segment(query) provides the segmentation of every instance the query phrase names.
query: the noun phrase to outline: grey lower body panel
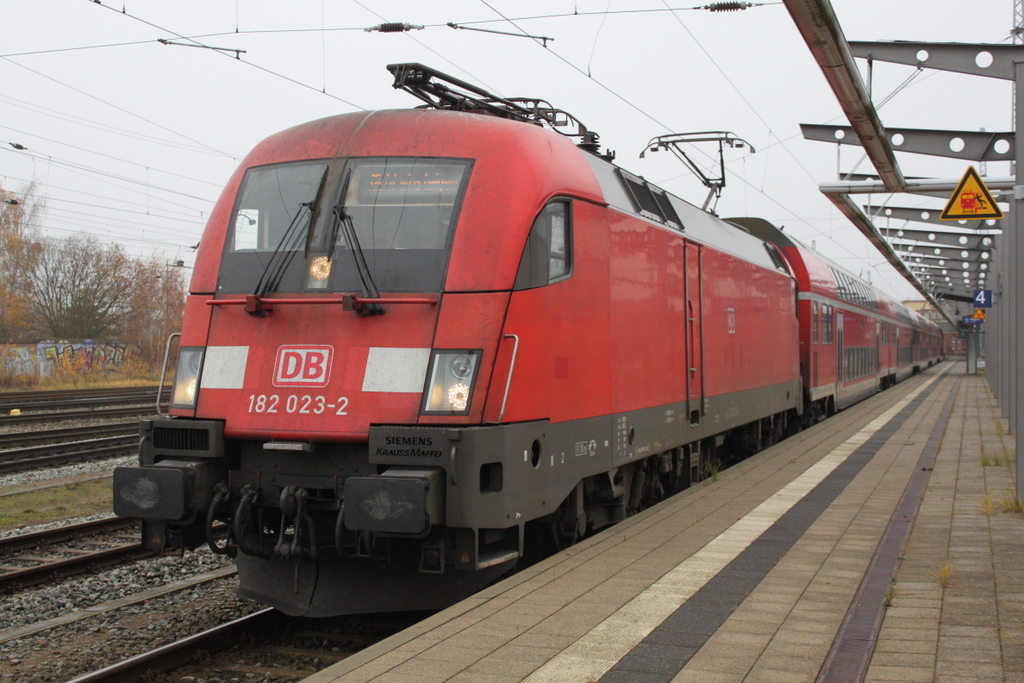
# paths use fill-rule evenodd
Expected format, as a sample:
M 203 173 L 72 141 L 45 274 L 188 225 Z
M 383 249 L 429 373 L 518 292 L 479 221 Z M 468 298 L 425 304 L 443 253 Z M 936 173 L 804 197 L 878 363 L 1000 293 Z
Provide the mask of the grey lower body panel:
M 669 450 L 705 439 L 769 416 L 797 409 L 802 396 L 799 381 L 706 398 L 706 413 L 693 423 L 683 402 L 584 419 L 555 423 L 544 421 L 473 427 L 382 425 L 370 427 L 370 463 L 398 467 L 441 467 L 446 473 L 446 523 L 448 527 L 507 528 L 553 513 L 579 482 Z M 394 444 L 413 444 L 399 448 Z
M 879 392 L 879 384 L 876 378 L 871 378 L 848 387 L 841 387 L 836 403 L 837 409 L 842 409 L 861 401 Z

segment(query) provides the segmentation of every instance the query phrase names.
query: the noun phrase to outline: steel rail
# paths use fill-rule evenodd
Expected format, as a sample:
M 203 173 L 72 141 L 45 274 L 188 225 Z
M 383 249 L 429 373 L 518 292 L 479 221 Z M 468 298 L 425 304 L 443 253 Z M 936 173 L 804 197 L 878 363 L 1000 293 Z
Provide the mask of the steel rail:
M 93 535 L 105 531 L 119 530 L 134 524 L 136 520 L 111 516 L 61 527 L 0 538 L 0 553 L 8 553 L 50 544 L 63 542 Z
M 35 413 L 27 415 L 0 415 L 0 427 L 15 425 L 32 424 L 44 422 L 57 422 L 67 420 L 82 420 L 117 417 L 143 416 L 156 414 L 154 407 L 150 404 L 121 408 L 43 413 Z
M 130 434 L 137 434 L 139 429 L 138 421 L 106 425 L 68 428 L 0 434 L 0 448 L 11 448 L 21 445 L 32 445 L 52 441 L 58 441 L 66 442 L 75 438 L 94 436 L 124 436 Z
M 61 464 L 86 460 L 132 454 L 136 452 L 138 439 L 136 435 L 128 435 L 78 442 L 0 451 L 0 472 L 18 471 L 30 468 Z M 53 451 L 64 449 L 59 454 Z
M 225 650 L 236 644 L 247 634 L 263 632 L 269 627 L 278 614 L 273 608 L 266 608 L 241 618 L 131 658 L 105 668 L 74 679 L 68 683 L 135 683 L 153 672 L 167 672 L 191 662 L 198 653 L 213 653 Z
M 111 391 L 82 390 L 66 391 L 26 392 L 0 394 L 0 410 L 5 411 L 12 409 L 34 410 L 67 407 L 80 407 L 86 405 L 107 405 L 148 400 L 156 396 L 156 387 L 144 387 L 142 388 L 121 388 Z
M 0 574 L 0 593 L 8 592 L 116 564 L 129 560 L 137 560 L 154 555 L 154 551 L 144 548 L 140 542 L 132 542 L 93 552 L 84 552 L 75 556 L 43 561 L 38 565 L 15 570 Z M 104 519 L 42 532 L 6 538 L 0 541 L 0 548 L 7 551 L 2 561 L 6 562 L 19 559 L 17 555 L 10 554 L 23 550 L 45 546 L 94 535 L 109 530 L 115 530 L 131 524 L 135 520 L 115 518 Z

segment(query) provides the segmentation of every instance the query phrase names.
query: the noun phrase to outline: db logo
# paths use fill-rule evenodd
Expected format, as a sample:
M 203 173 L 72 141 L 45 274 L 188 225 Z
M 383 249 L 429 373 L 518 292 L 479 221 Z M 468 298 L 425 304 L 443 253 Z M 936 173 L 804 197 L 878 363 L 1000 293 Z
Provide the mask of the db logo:
M 329 383 L 331 363 L 333 356 L 333 347 L 329 346 L 295 345 L 287 345 L 279 347 L 276 358 L 272 385 L 280 387 L 294 386 L 325 387 Z

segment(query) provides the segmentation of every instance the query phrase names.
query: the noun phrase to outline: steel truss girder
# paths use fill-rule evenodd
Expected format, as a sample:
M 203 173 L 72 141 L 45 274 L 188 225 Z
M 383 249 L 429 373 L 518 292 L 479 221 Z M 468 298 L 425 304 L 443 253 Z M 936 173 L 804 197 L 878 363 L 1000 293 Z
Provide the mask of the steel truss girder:
M 901 191 L 904 187 L 905 181 L 885 134 L 885 130 L 871 101 L 838 20 L 829 0 L 783 0 L 785 5 L 845 114 L 863 145 L 867 156 L 890 192 Z
M 904 261 L 907 265 L 947 270 L 953 272 L 988 273 L 990 266 L 988 261 L 973 261 L 966 259 L 955 259 L 946 257 L 926 255 L 915 252 L 899 252 Z M 942 266 L 937 262 L 941 260 L 945 262 Z M 968 263 L 968 268 L 963 268 L 964 263 Z M 987 267 L 982 269 L 982 264 Z
M 968 304 L 973 304 L 973 289 L 960 289 L 935 286 L 934 290 L 936 297 L 947 302 L 960 302 Z M 961 307 L 953 305 L 953 316 L 959 317 Z M 955 328 L 959 327 L 959 320 Z
M 987 77 L 1014 80 L 1014 62 L 1024 61 L 1024 45 L 927 42 L 850 41 L 849 47 L 852 54 L 856 57 L 886 62 Z M 979 66 L 979 61 L 986 60 L 986 52 L 992 63 L 986 67 Z M 921 50 L 927 54 L 924 60 L 918 59 Z
M 884 206 L 864 206 L 864 211 L 873 217 L 886 218 L 938 225 L 947 229 L 952 228 L 960 228 L 986 232 L 980 234 L 999 235 L 1003 229 L 1003 222 L 999 220 L 971 221 L 944 221 L 940 219 L 941 209 L 936 209 Z
M 847 195 L 840 193 L 825 194 L 839 211 L 845 215 L 870 241 L 894 268 L 898 272 L 913 285 L 937 311 L 942 312 L 950 323 L 955 324 L 952 316 L 940 303 L 918 278 L 914 272 L 901 259 L 871 221 Z
M 943 261 L 950 265 L 942 266 L 960 268 L 962 263 L 987 264 L 991 264 L 991 259 L 980 258 L 980 256 L 975 256 L 961 257 L 959 251 L 954 255 L 934 254 L 932 249 L 927 253 L 922 251 L 902 249 L 906 245 L 898 244 L 893 245 L 901 256 L 912 258 L 918 258 L 939 261 Z
M 835 194 L 876 194 L 892 192 L 881 181 L 860 181 L 856 182 L 842 181 L 819 183 L 819 190 L 826 195 Z M 958 186 L 961 179 L 950 179 L 932 178 L 906 181 L 906 187 L 902 192 L 917 194 L 921 194 L 933 192 L 944 193 L 947 198 Z M 985 184 L 993 194 L 1003 190 L 1012 192 L 1015 181 L 1013 177 L 985 177 Z
M 961 159 L 978 162 L 985 161 L 1012 161 L 1015 155 L 1014 132 L 985 132 L 931 129 L 893 128 L 886 127 L 885 132 L 892 147 L 896 151 Z M 805 139 L 854 146 L 862 146 L 853 128 L 848 126 L 817 124 L 799 124 Z M 953 147 L 958 139 L 964 146 L 958 151 L 954 151 Z M 997 151 L 997 147 L 1004 148 L 1002 152 Z
M 950 291 L 946 292 L 938 291 L 936 293 L 939 297 L 951 302 L 969 303 L 967 304 L 973 303 L 973 296 L 965 292 L 968 290 L 958 290 L 956 291 Z
M 963 269 L 957 268 L 956 269 L 928 264 L 908 263 L 912 270 L 923 276 L 926 273 L 930 273 L 933 277 L 950 277 L 952 282 L 958 284 L 965 280 L 964 274 L 969 275 L 966 279 L 970 282 L 983 281 L 988 280 L 988 275 L 984 278 L 977 277 L 979 273 L 987 273 L 987 271 L 981 271 L 976 268 Z M 945 275 L 940 274 L 942 270 L 946 270 Z
M 919 243 L 923 246 L 941 246 L 957 250 L 978 251 L 984 251 L 993 249 L 993 236 L 987 235 L 971 235 L 959 233 L 944 233 L 937 231 L 932 232 L 902 228 L 895 228 L 883 229 L 879 231 L 891 239 L 897 239 Z M 990 240 L 989 244 L 983 243 L 986 238 Z
M 918 253 L 927 252 L 941 258 L 957 258 L 961 260 L 975 260 L 984 261 L 988 259 L 980 255 L 989 253 L 995 248 L 991 245 L 978 248 L 966 245 L 941 243 L 937 241 L 924 241 L 910 239 L 896 231 L 882 231 L 884 236 L 888 238 L 894 248 L 899 250 L 914 251 Z M 955 257 L 942 255 L 952 253 Z M 968 256 L 962 256 L 965 252 Z M 936 250 L 940 253 L 935 254 Z

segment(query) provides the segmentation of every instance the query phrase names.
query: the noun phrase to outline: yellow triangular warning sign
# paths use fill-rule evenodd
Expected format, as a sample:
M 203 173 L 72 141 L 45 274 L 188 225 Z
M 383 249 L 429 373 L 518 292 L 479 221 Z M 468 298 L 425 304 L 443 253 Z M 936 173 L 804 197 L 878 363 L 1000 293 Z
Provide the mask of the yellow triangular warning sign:
M 976 309 L 972 319 L 979 320 L 985 320 L 986 318 L 985 314 L 983 309 Z
M 941 220 L 968 220 L 1001 219 L 1003 215 L 992 195 L 972 165 L 967 170 L 948 201 L 940 217 Z

